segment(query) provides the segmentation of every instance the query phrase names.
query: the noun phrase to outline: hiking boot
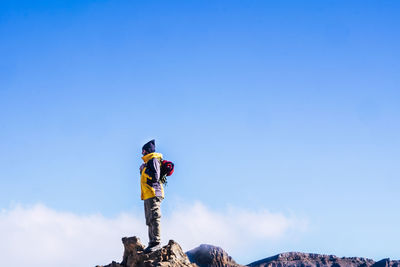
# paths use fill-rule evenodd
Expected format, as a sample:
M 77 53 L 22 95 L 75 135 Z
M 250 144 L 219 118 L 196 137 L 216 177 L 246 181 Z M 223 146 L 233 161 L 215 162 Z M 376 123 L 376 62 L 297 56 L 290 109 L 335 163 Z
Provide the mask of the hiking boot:
M 144 251 L 145 254 L 153 252 L 158 250 L 161 249 L 161 245 L 160 242 L 150 242 L 148 246 Z

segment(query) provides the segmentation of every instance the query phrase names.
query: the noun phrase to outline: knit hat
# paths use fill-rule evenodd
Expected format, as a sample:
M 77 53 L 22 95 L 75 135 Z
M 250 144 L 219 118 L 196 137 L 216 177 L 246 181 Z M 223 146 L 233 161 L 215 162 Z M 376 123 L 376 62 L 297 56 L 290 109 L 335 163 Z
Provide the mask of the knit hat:
M 155 152 L 155 141 L 154 139 L 145 144 L 142 148 L 142 150 L 144 150 L 149 153 L 151 153 Z

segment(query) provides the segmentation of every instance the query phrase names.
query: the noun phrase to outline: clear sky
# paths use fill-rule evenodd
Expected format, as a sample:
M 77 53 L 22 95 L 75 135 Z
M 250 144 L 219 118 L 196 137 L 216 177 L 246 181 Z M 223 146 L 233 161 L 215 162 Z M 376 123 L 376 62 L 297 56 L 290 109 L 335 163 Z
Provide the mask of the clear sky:
M 127 1 L 21 1 L 1 0 L 0 5 L 0 201 L 0 223 L 9 234 L 1 240 L 0 248 L 8 252 L 1 259 L 19 252 L 8 244 L 22 242 L 21 230 L 34 242 L 54 226 L 58 233 L 79 228 L 89 217 L 94 222 L 82 233 L 68 239 L 81 244 L 87 230 L 98 227 L 103 234 L 113 223 L 122 221 L 119 230 L 104 243 L 115 242 L 116 256 L 105 260 L 119 260 L 121 250 L 119 236 L 137 234 L 147 241 L 146 232 L 136 230 L 126 222 L 144 223 L 139 184 L 140 151 L 144 143 L 155 137 L 158 151 L 176 164 L 176 170 L 169 183 L 163 205 L 164 219 L 171 225 L 166 227 L 165 238 L 177 239 L 187 251 L 199 242 L 221 245 L 240 263 L 245 264 L 280 252 L 296 251 L 353 256 L 400 259 L 399 237 L 400 169 L 400 1 L 394 1 Z M 58 242 L 56 233 L 38 243 L 47 243 L 43 250 Z M 77 255 L 73 252 L 55 258 L 53 263 Z M 183 240 L 190 232 L 200 234 L 190 240 Z M 35 259 L 38 264 L 52 265 L 44 259 Z M 16 226 L 13 219 L 26 222 L 25 226 Z M 241 246 L 232 244 L 240 239 L 246 241 Z M 223 236 L 215 229 L 229 229 Z M 227 241 L 238 232 L 237 240 Z M 106 264 L 100 260 L 89 264 Z M 60 241 L 60 247 L 69 246 Z

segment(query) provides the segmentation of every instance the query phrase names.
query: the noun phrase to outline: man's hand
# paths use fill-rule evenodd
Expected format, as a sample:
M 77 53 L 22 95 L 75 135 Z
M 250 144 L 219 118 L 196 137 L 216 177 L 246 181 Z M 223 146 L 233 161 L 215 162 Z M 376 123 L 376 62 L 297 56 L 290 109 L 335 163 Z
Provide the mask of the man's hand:
M 145 166 L 145 163 L 143 163 L 140 167 L 140 174 Z

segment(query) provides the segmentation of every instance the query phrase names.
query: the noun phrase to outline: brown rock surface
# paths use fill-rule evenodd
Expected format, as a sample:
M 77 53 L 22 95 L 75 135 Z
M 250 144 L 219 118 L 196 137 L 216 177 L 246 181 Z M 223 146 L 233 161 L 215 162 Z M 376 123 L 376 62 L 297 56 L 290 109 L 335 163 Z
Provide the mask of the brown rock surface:
M 190 251 L 186 252 L 191 262 L 195 263 L 201 267 L 239 267 L 244 266 L 238 264 L 221 248 L 215 246 L 203 244 L 198 247 Z
M 125 236 L 122 240 L 124 247 L 124 252 L 123 261 L 120 263 L 112 262 L 111 264 L 104 266 L 97 266 L 100 267 L 151 267 L 155 266 L 166 267 L 195 267 L 196 265 L 191 263 L 186 255 L 182 250 L 178 243 L 172 240 L 169 241 L 168 245 L 164 246 L 159 250 L 146 254 L 143 253 L 144 247 L 140 242 L 139 238 L 135 237 L 126 238 Z

